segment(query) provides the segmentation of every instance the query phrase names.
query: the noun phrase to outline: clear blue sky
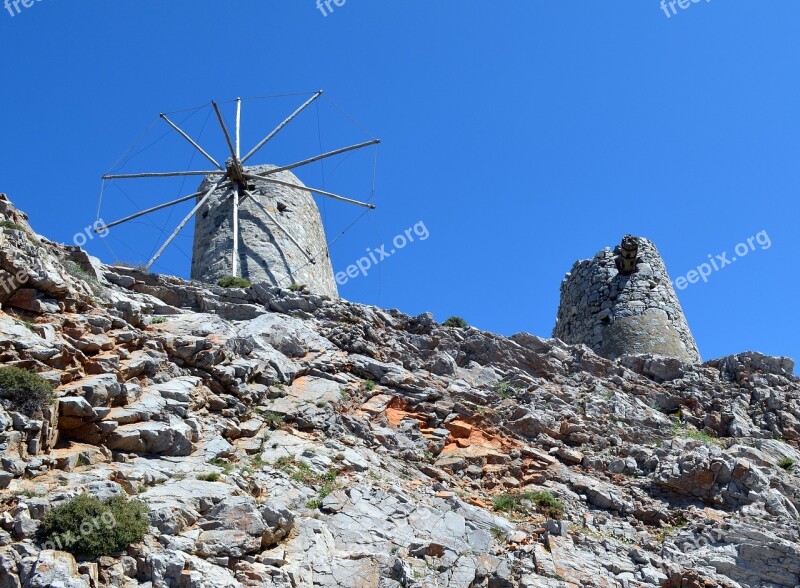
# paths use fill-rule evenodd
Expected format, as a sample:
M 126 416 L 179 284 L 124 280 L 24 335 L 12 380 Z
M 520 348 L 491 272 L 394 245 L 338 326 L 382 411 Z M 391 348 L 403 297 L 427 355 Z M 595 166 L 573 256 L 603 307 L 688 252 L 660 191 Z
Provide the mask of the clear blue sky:
M 41 0 L 14 16 L 0 10 L 3 89 L 0 93 L 0 188 L 28 213 L 37 231 L 65 243 L 96 217 L 101 177 L 159 113 L 244 96 L 262 96 L 323 89 L 371 134 L 381 138 L 375 198 L 378 207 L 338 240 L 331 253 L 337 272 L 421 220 L 429 233 L 340 290 L 345 298 L 417 314 L 430 309 L 439 320 L 458 314 L 479 327 L 508 335 L 522 330 L 549 337 L 555 320 L 560 282 L 575 260 L 617 243 L 624 233 L 643 234 L 657 243 L 674 279 L 716 255 L 765 230 L 771 243 L 678 293 L 705 359 L 748 350 L 800 358 L 797 257 L 800 235 L 797 229 L 800 146 L 800 3 L 715 0 L 693 4 L 668 19 L 657 1 L 511 0 L 492 2 L 350 0 L 324 17 L 313 0 L 88 2 Z M 258 161 L 280 164 L 367 136 L 343 123 L 329 101 L 324 101 Z M 86 245 L 104 261 L 143 259 L 185 212 L 184 208 Z M 369 197 L 372 167 L 369 157 L 352 157 L 339 170 L 334 163 L 298 174 L 308 184 L 328 186 L 355 197 Z M 102 215 L 106 220 L 195 189 L 194 179 L 181 185 L 136 187 L 127 194 L 107 188 Z M 163 142 L 125 166 L 128 171 L 205 168 L 178 139 L 174 149 Z M 245 105 L 245 143 L 253 143 L 303 98 L 291 97 Z M 156 269 L 187 276 L 191 225 Z M 360 214 L 353 207 L 326 202 L 324 212 L 331 239 Z M 202 112 L 185 123 L 225 157 L 215 129 Z M 165 128 L 156 124 L 146 137 L 158 138 Z

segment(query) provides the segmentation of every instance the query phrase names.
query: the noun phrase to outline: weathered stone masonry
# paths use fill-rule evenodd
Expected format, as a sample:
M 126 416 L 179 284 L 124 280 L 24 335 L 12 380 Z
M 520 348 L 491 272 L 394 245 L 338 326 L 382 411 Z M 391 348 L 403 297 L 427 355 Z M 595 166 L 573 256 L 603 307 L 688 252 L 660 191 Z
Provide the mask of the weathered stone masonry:
M 270 213 L 314 258 L 315 263 L 310 263 L 308 258 L 256 203 L 246 197 L 240 201 L 240 237 L 239 252 L 240 276 L 254 283 L 264 283 L 285 288 L 294 284 L 306 286 L 313 293 L 338 298 L 338 291 L 327 249 L 325 232 L 318 208 L 312 196 L 306 191 L 267 182 L 252 181 L 253 191 Z M 212 284 L 232 274 L 233 230 L 233 201 L 230 190 L 217 190 L 195 217 L 194 243 L 191 275 L 192 279 Z M 291 172 L 283 171 L 272 176 L 277 180 L 298 185 L 303 183 Z M 247 172 L 259 174 L 275 168 L 270 165 L 247 168 Z M 211 187 L 214 179 L 206 178 L 199 190 L 203 192 Z
M 553 336 L 569 344 L 585 344 L 602 356 L 613 359 L 624 355 L 651 353 L 677 358 L 692 363 L 700 363 L 701 357 L 669 278 L 665 265 L 653 243 L 644 238 L 626 236 L 622 245 L 612 250 L 607 248 L 597 253 L 593 259 L 578 261 L 562 282 L 560 306 Z M 638 245 L 638 254 L 633 265 L 630 260 L 630 246 Z

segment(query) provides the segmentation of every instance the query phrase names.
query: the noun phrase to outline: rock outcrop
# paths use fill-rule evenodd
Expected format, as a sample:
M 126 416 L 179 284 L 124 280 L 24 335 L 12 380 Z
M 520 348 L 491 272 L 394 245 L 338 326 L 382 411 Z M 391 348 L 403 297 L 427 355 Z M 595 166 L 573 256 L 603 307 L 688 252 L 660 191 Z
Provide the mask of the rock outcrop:
M 263 283 L 286 289 L 293 285 L 304 286 L 313 293 L 338 298 L 338 291 L 329 257 L 326 236 L 318 208 L 311 193 L 287 185 L 303 186 L 302 182 L 290 171 L 282 171 L 269 176 L 280 183 L 255 180 L 249 181 L 250 191 L 258 201 L 248 196 L 241 199 L 239 207 L 239 275 L 253 283 Z M 232 275 L 233 237 L 233 190 L 217 190 L 195 216 L 194 242 L 191 275 L 192 279 L 212 284 Z M 276 168 L 270 164 L 245 168 L 248 173 L 261 174 Z M 205 192 L 214 185 L 215 177 L 205 179 L 198 191 Z
M 20 413 L 4 398 L 0 404 L 0 586 L 307 587 L 661 587 L 792 588 L 800 584 L 800 496 L 794 464 L 800 461 L 800 385 L 791 360 L 744 353 L 700 364 L 645 353 L 610 361 L 581 346 L 521 334 L 508 338 L 477 330 L 443 327 L 429 314 L 416 316 L 263 285 L 231 290 L 102 264 L 79 251 L 39 238 L 7 201 L 0 199 L 0 279 L 15 281 L 0 313 L 0 362 L 33 370 L 57 385 L 56 402 L 33 415 Z M 90 559 L 46 548 L 36 536 L 44 513 L 81 492 L 103 498 L 125 494 L 146 504 L 151 525 L 143 541 L 118 554 Z M 32 296 L 13 296 L 22 287 L 35 290 Z
M 609 247 L 597 253 L 592 260 L 577 261 L 562 283 L 560 304 L 553 336 L 569 344 L 585 344 L 603 357 L 614 359 L 627 355 L 650 353 L 675 358 L 684 362 L 701 363 L 700 355 L 668 275 L 665 265 L 653 243 L 644 238 L 627 236 L 613 252 Z

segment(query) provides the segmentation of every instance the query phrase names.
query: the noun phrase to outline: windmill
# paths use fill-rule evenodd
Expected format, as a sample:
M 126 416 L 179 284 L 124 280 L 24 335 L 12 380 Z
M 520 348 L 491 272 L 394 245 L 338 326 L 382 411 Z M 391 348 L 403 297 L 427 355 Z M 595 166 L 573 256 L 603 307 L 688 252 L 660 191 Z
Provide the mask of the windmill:
M 211 103 L 229 151 L 223 165 L 216 159 L 193 138 L 164 113 L 159 117 L 216 168 L 211 170 L 114 174 L 104 174 L 103 180 L 124 180 L 150 178 L 166 178 L 186 176 L 202 176 L 205 181 L 200 191 L 143 210 L 96 228 L 96 232 L 105 231 L 138 218 L 195 199 L 195 205 L 171 233 L 146 264 L 147 270 L 154 264 L 194 216 L 206 207 L 214 195 L 221 196 L 221 200 L 230 201 L 232 249 L 230 253 L 230 274 L 238 278 L 241 270 L 240 257 L 240 207 L 244 201 L 252 202 L 271 223 L 270 232 L 273 227 L 283 234 L 287 242 L 310 264 L 316 264 L 316 257 L 278 218 L 278 214 L 261 200 L 257 185 L 267 185 L 312 194 L 369 209 L 375 209 L 373 204 L 342 196 L 326 190 L 305 186 L 290 171 L 339 155 L 379 144 L 378 138 L 340 148 L 286 165 L 278 166 L 246 166 L 248 162 L 301 113 L 323 95 L 321 90 L 316 92 L 242 157 L 241 152 L 241 126 L 242 98 L 236 99 L 236 117 L 233 137 L 230 132 L 217 102 Z

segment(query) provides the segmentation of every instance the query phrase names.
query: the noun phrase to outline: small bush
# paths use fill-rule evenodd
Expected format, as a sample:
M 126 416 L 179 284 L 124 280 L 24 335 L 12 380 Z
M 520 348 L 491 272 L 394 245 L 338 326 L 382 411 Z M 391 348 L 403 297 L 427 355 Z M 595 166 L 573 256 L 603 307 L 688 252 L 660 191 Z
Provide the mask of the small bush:
M 375 389 L 376 385 L 376 383 L 372 380 L 366 380 L 362 381 L 361 386 L 364 391 L 371 392 Z
M 0 227 L 7 229 L 16 230 L 26 232 L 25 228 L 21 225 L 17 223 L 10 220 L 4 220 L 0 223 Z
M 553 519 L 560 519 L 564 516 L 565 505 L 548 492 L 524 492 L 520 494 L 503 494 L 495 497 L 492 502 L 494 509 L 498 511 L 511 513 L 528 514 L 528 510 L 523 503 L 523 500 L 530 501 L 535 507 L 537 511 Z
M 508 398 L 515 394 L 517 390 L 509 383 L 504 381 L 498 383 L 494 385 L 493 390 L 502 398 Z
M 515 496 L 508 494 L 503 494 L 493 498 L 492 503 L 495 510 L 503 512 L 511 512 L 517 509 L 519 505 L 519 500 Z
M 224 288 L 246 288 L 250 287 L 251 283 L 246 279 L 237 277 L 230 276 L 221 279 L 218 281 L 218 285 Z
M 215 466 L 222 468 L 224 475 L 230 475 L 234 468 L 234 464 L 216 457 L 215 459 L 209 460 L 208 463 Z
M 130 501 L 124 496 L 113 497 L 104 501 L 87 495 L 80 495 L 69 502 L 51 510 L 43 517 L 39 532 L 41 541 L 48 547 L 70 552 L 74 555 L 94 558 L 119 552 L 126 549 L 132 544 L 141 542 L 150 524 L 147 507 L 139 501 Z
M 37 374 L 17 367 L 0 367 L 0 397 L 9 401 L 12 409 L 20 412 L 29 416 L 33 415 L 44 407 L 52 404 L 54 397 L 52 384 Z
M 521 495 L 521 498 L 531 501 L 545 514 L 551 518 L 557 519 L 562 517 L 565 509 L 565 505 L 548 492 L 526 492 Z
M 267 411 L 260 415 L 264 418 L 264 422 L 272 429 L 276 429 L 282 426 L 285 420 L 283 415 L 279 413 L 271 411 Z
M 84 282 L 89 286 L 92 291 L 96 296 L 100 296 L 103 292 L 103 287 L 97 279 L 95 278 L 80 265 L 72 261 L 67 261 L 64 265 L 64 267 L 71 276 Z
M 211 472 L 213 473 L 201 474 L 196 478 L 201 481 L 212 482 L 216 482 L 220 480 L 220 474 L 217 472 Z
M 289 286 L 289 290 L 293 292 L 301 292 L 305 290 L 306 286 L 302 284 L 301 284 L 294 283 Z
M 153 316 L 151 319 L 151 324 L 162 324 L 167 322 L 168 320 L 166 317 L 162 316 Z
M 778 462 L 778 466 L 782 469 L 787 471 L 791 469 L 795 466 L 795 460 L 789 457 L 785 457 Z
M 462 317 L 452 316 L 445 321 L 444 320 L 443 326 L 462 329 L 466 329 L 469 328 L 469 325 Z

